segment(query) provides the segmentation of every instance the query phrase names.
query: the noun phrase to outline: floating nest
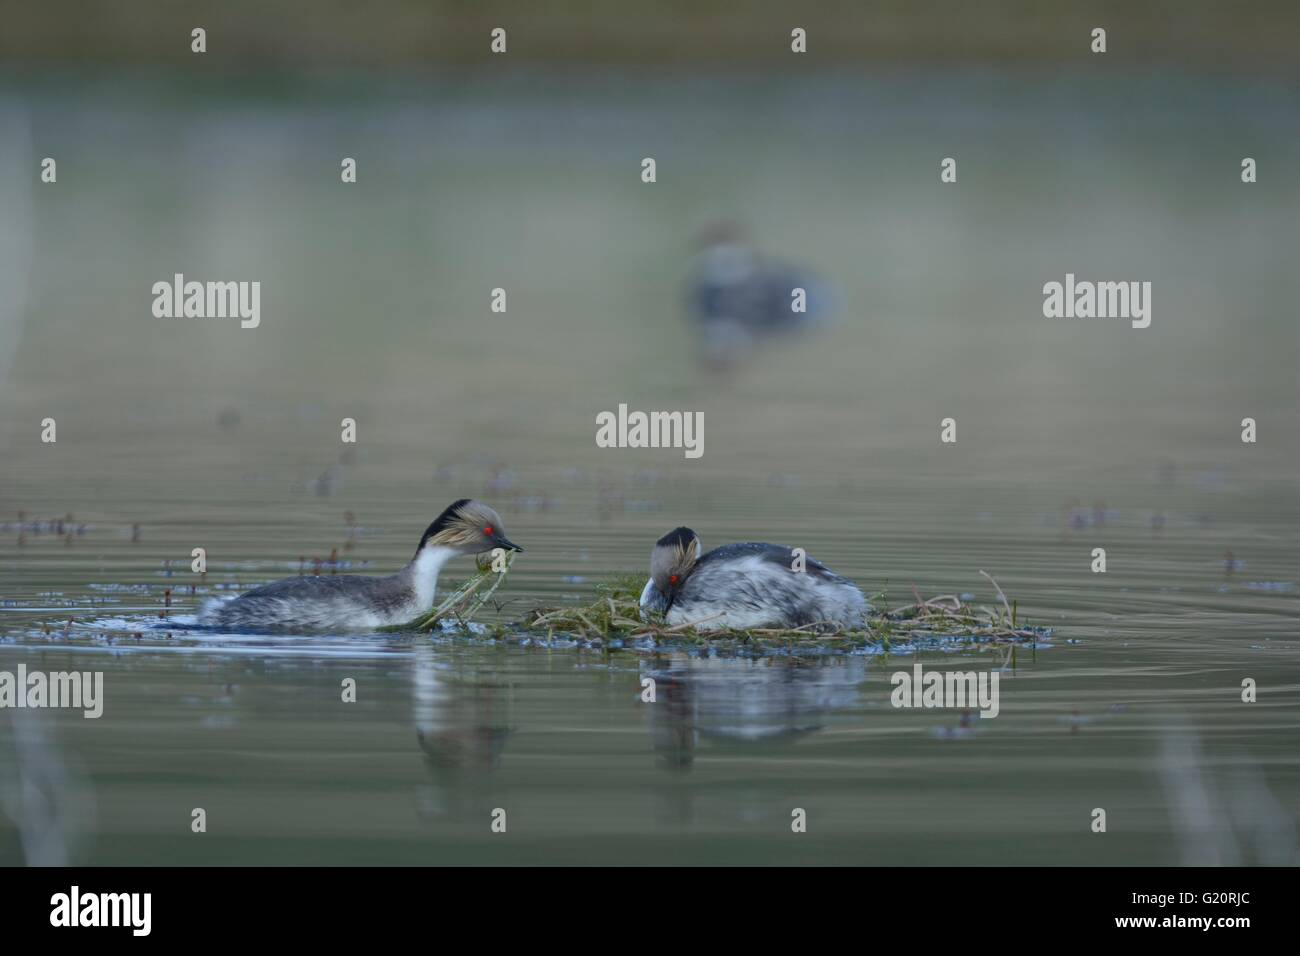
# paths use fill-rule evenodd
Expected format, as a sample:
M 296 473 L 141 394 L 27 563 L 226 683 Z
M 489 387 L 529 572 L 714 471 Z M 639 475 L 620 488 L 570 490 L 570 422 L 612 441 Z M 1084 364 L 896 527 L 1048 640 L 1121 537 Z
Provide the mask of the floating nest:
M 998 601 L 990 606 L 965 602 L 955 594 L 923 599 L 913 587 L 914 602 L 891 608 L 886 591 L 870 598 L 871 608 L 862 629 L 828 632 L 816 623 L 793 629 L 756 628 L 741 630 L 719 629 L 701 630 L 687 624 L 670 626 L 656 616 L 644 620 L 638 603 L 645 576 L 626 574 L 597 586 L 594 598 L 585 604 L 534 608 L 514 622 L 479 628 L 489 636 L 510 640 L 534 637 L 575 640 L 596 646 L 685 645 L 764 648 L 815 647 L 846 650 L 867 647 L 887 650 L 893 645 L 913 646 L 939 643 L 1008 644 L 1035 642 L 1048 635 L 1046 629 L 1021 623 L 1015 603 L 1010 601 L 990 574 L 979 572 L 994 588 Z M 464 583 L 427 615 L 390 631 L 431 630 L 459 626 L 467 632 L 473 616 L 486 605 L 507 575 L 514 554 L 509 555 L 503 572 L 494 572 L 481 564 L 477 575 Z

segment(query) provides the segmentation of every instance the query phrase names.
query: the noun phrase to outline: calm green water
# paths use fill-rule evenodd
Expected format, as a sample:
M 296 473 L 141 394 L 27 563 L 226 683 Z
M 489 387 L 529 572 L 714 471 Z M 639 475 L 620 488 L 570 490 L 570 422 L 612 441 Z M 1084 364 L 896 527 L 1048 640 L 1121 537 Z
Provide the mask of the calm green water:
M 1263 81 L 982 75 L 676 79 L 659 85 L 508 74 L 470 83 L 302 82 L 274 92 L 164 75 L 3 83 L 5 194 L 0 436 L 0 669 L 103 670 L 104 717 L 65 711 L 0 711 L 0 863 L 1296 863 L 1300 788 L 1300 656 L 1295 355 L 1297 185 L 1277 172 L 1300 159 L 1292 97 Z M 532 606 L 584 599 L 608 573 L 643 569 L 654 537 L 686 522 L 710 545 L 751 538 L 798 545 L 895 605 L 943 592 L 994 602 L 985 569 L 1051 638 L 1001 672 L 1001 714 L 993 721 L 891 707 L 889 675 L 912 666 L 911 655 L 735 659 L 366 635 L 227 637 L 153 628 L 170 587 L 174 609 L 288 574 L 333 550 L 363 573 L 396 570 L 436 512 L 465 494 L 495 505 L 524 553 L 501 592 L 505 621 Z M 681 314 L 682 279 L 693 233 L 718 214 L 743 218 L 760 246 L 830 276 L 843 302 L 837 325 L 719 380 L 698 368 Z M 1154 282 L 1153 327 L 1044 320 L 1040 286 L 1067 273 Z M 261 328 L 154 319 L 149 287 L 175 273 L 263 282 Z M 595 448 L 595 414 L 618 406 L 703 410 L 706 454 Z M 926 666 L 987 670 L 1001 652 L 929 653 Z M 57 186 L 22 186 L 43 155 L 60 157 Z M 1248 188 L 1236 176 L 1245 149 L 1270 172 Z M 959 157 L 959 186 L 938 188 L 938 158 Z M 338 184 L 339 156 L 359 157 L 357 186 Z M 71 514 L 72 534 L 18 530 Z M 659 157 L 659 183 L 638 182 L 642 156 Z M 207 579 L 189 574 L 191 548 L 208 549 Z M 509 288 L 508 313 L 488 312 L 488 289 Z M 958 418 L 958 444 L 939 444 L 938 421 Z M 358 420 L 357 446 L 338 442 L 342 417 Z M 1244 416 L 1260 421 L 1258 444 L 1238 440 Z M 39 442 L 44 417 L 58 420 L 58 442 Z M 1107 573 L 1090 572 L 1093 548 L 1107 549 Z M 791 833 L 792 809 L 807 811 L 807 833 Z M 639 700 L 645 676 L 657 680 L 657 702 Z M 1257 681 L 1258 702 L 1241 702 L 1242 679 Z M 202 807 L 208 832 L 191 833 L 191 810 Z M 1090 831 L 1096 807 L 1107 810 L 1107 833 Z

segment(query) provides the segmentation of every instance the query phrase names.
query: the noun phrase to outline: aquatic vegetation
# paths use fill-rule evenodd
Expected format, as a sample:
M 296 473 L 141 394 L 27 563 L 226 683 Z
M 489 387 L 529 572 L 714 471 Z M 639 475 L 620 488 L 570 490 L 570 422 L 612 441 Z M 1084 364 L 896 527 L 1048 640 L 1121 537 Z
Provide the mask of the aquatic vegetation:
M 810 625 L 793 629 L 764 628 L 699 631 L 689 625 L 669 626 L 655 614 L 644 620 L 638 603 L 645 575 L 632 573 L 618 575 L 597 586 L 595 595 L 588 603 L 556 607 L 537 607 L 512 623 L 477 628 L 495 638 L 509 640 L 544 634 L 547 641 L 574 640 L 604 646 L 640 643 L 694 645 L 717 648 L 782 648 L 815 647 L 845 651 L 866 647 L 887 651 L 894 645 L 914 645 L 937 642 L 991 644 L 1033 643 L 1047 635 L 1047 630 L 1019 622 L 1017 609 L 990 574 L 979 572 L 993 585 L 1000 604 L 980 607 L 952 593 L 925 599 L 913 587 L 914 603 L 891 607 L 886 591 L 874 595 L 864 629 L 827 634 Z M 489 602 L 506 577 L 515 554 L 509 552 L 503 572 L 492 571 L 490 564 L 479 563 L 477 573 L 454 590 L 430 612 L 408 623 L 381 629 L 395 632 L 428 631 L 454 624 L 468 633 L 471 621 Z
M 516 630 L 545 631 L 550 638 L 562 635 L 603 643 L 615 640 L 627 642 L 650 641 L 722 647 L 748 646 L 765 647 L 815 646 L 844 650 L 869 646 L 887 651 L 892 644 L 913 644 L 944 640 L 977 643 L 1035 642 L 1046 635 L 1046 630 L 1021 624 L 1016 608 L 990 574 L 980 572 L 994 586 L 1000 605 L 977 606 L 951 594 L 924 599 L 913 587 L 915 602 L 891 608 L 885 591 L 871 597 L 872 609 L 862 630 L 842 631 L 833 634 L 819 633 L 814 624 L 794 629 L 711 630 L 703 633 L 688 625 L 668 626 L 655 616 L 643 621 L 638 599 L 645 579 L 643 574 L 621 575 L 597 587 L 596 598 L 584 605 L 533 609 L 514 625 Z
M 441 626 L 444 621 L 453 621 L 462 626 L 466 626 L 491 598 L 507 576 L 517 551 L 505 551 L 503 557 L 504 564 L 502 570 L 494 572 L 490 560 L 476 559 L 477 574 L 468 579 L 428 612 L 405 624 L 383 627 L 378 630 L 403 632 L 415 630 L 431 630 Z

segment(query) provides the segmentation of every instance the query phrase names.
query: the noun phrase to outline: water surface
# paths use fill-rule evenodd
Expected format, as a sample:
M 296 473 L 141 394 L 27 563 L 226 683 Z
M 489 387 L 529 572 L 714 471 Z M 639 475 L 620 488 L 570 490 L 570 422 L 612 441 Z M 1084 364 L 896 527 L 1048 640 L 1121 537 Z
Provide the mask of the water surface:
M 774 80 L 685 76 L 649 87 L 619 73 L 600 82 L 512 73 L 472 83 L 293 82 L 277 88 L 149 75 L 0 84 L 10 128 L 0 158 L 28 172 L 47 151 L 66 158 L 58 188 L 24 194 L 0 228 L 24 281 L 6 284 L 0 391 L 0 668 L 103 670 L 105 716 L 53 711 L 0 713 L 0 863 L 1294 863 L 1300 798 L 1296 468 L 1295 183 L 1275 172 L 1300 160 L 1292 96 L 1263 81 L 1011 74 L 874 74 Z M 223 636 L 157 628 L 201 601 L 337 559 L 354 573 L 390 573 L 408 559 L 423 528 L 449 501 L 468 494 L 492 503 L 523 546 L 494 618 L 508 621 L 534 605 L 584 600 L 607 574 L 644 569 L 653 539 L 684 522 L 709 545 L 754 538 L 800 546 L 894 605 L 945 592 L 993 604 L 985 569 L 1050 637 L 1037 650 L 924 652 L 926 667 L 1001 670 L 1001 715 L 991 720 L 891 707 L 889 674 L 912 666 L 911 655 L 716 657 L 375 635 Z M 844 307 L 835 326 L 720 379 L 697 366 L 680 307 L 692 235 L 717 215 L 741 218 L 765 250 L 808 264 L 835 282 Z M 1153 327 L 1045 321 L 1040 286 L 1069 272 L 1154 282 Z M 175 274 L 263 281 L 261 328 L 153 319 L 149 286 Z M 595 414 L 618 406 L 703 410 L 706 454 L 596 449 Z M 1275 171 L 1247 190 L 1235 174 L 1245 141 Z M 957 154 L 960 189 L 936 189 L 938 158 Z M 660 183 L 644 188 L 636 173 L 647 152 L 659 157 Z M 342 155 L 360 157 L 356 188 L 336 182 Z M 509 288 L 508 313 L 488 312 L 488 289 Z M 939 444 L 939 420 L 958 418 L 958 444 Z M 358 445 L 339 443 L 341 418 L 358 420 Z M 1260 421 L 1259 443 L 1239 441 L 1242 417 Z M 208 550 L 207 577 L 189 572 L 192 548 Z M 43 417 L 58 419 L 58 443 L 38 441 Z M 1242 679 L 1258 682 L 1258 703 L 1241 702 Z M 641 702 L 642 677 L 656 679 L 657 702 Z M 1095 547 L 1107 549 L 1107 573 L 1090 571 Z M 1090 831 L 1094 808 L 1107 810 L 1107 833 Z M 793 809 L 807 811 L 807 833 L 791 833 Z M 208 832 L 191 833 L 191 810 L 202 807 Z

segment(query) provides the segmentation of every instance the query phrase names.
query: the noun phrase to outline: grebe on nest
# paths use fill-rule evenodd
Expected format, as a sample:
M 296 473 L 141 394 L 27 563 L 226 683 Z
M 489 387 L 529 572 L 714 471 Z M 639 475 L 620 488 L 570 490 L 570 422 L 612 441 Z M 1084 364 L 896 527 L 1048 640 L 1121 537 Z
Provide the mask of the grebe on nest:
M 690 624 L 700 629 L 796 628 L 814 624 L 817 630 L 861 629 L 868 606 L 860 588 L 806 555 L 799 561 L 791 548 L 771 544 L 751 542 L 726 545 L 702 554 L 698 536 L 690 528 L 680 527 L 656 541 L 651 557 L 651 577 L 639 598 L 642 610 L 661 613 L 669 626 Z

